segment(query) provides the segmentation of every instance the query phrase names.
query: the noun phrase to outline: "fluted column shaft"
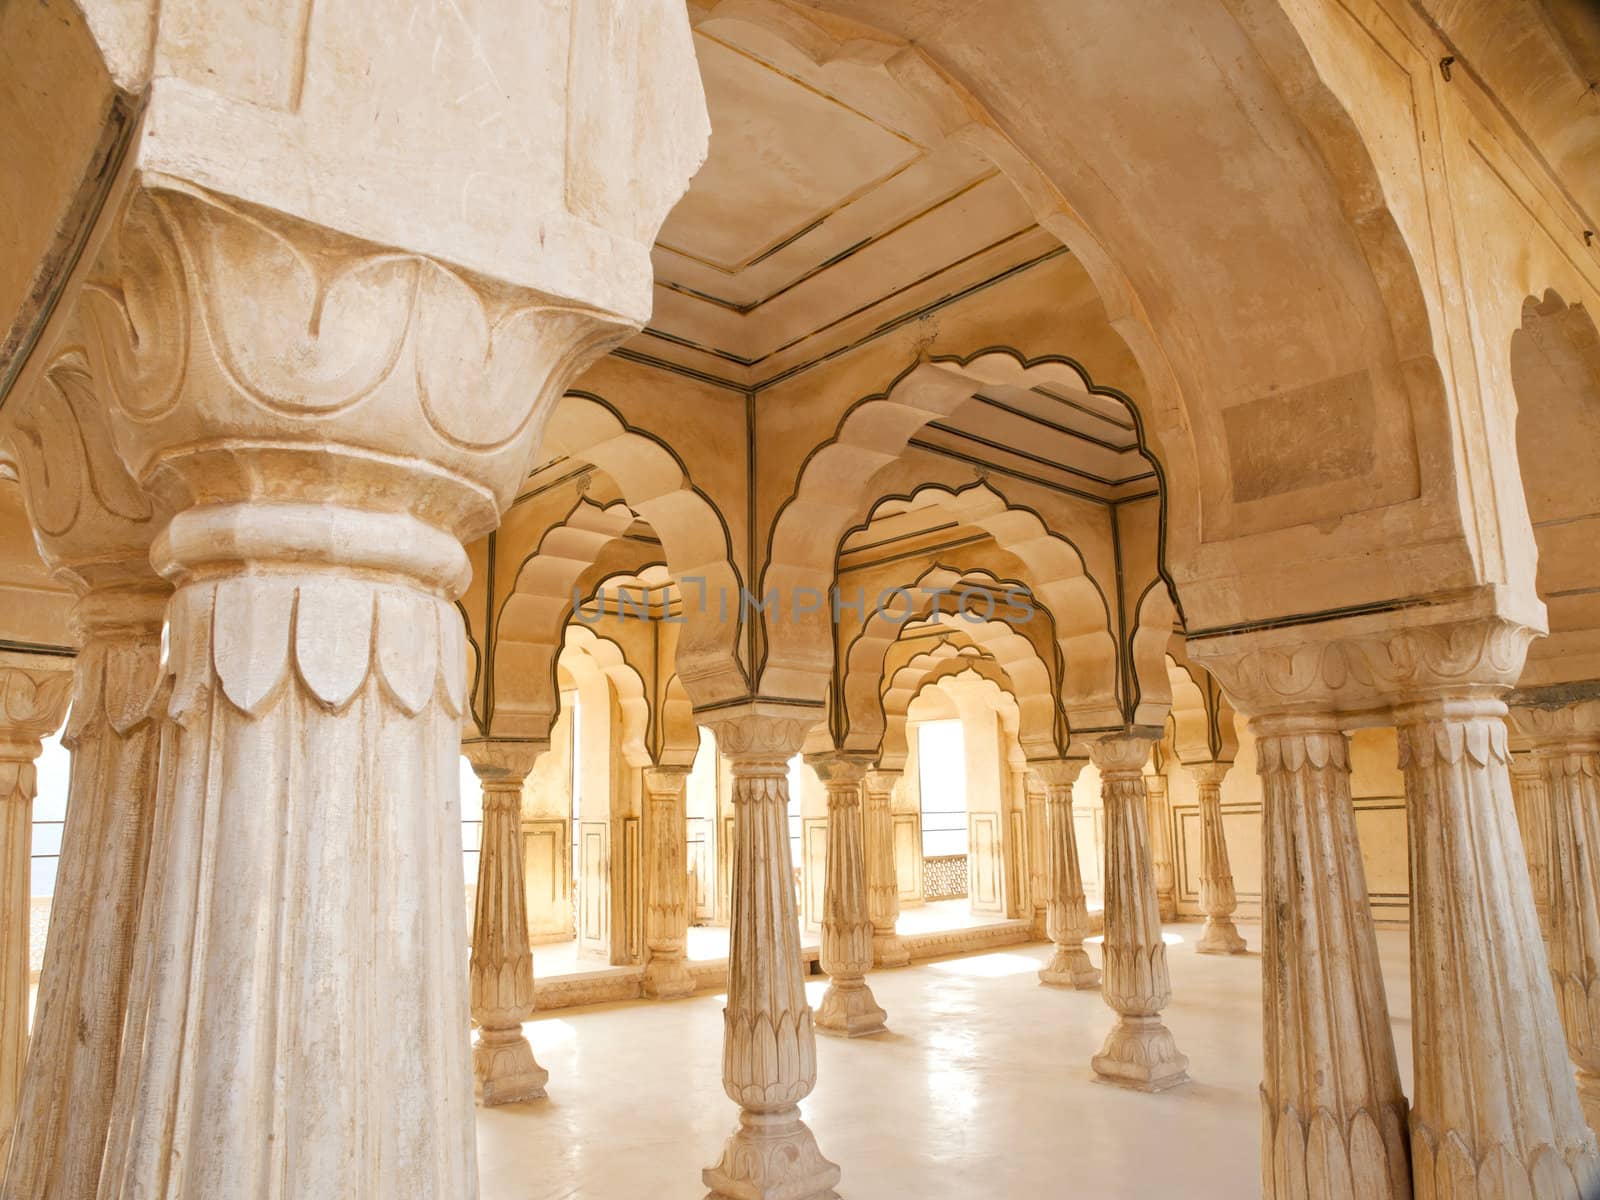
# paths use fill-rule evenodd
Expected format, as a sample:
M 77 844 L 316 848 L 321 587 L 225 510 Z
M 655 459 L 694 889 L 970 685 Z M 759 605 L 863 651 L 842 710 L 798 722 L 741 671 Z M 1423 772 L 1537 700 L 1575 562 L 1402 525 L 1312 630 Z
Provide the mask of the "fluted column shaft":
M 1154 875 L 1160 918 L 1164 922 L 1177 920 L 1176 877 L 1170 832 L 1170 811 L 1167 779 L 1165 775 L 1148 773 L 1144 775 L 1147 804 L 1147 824 L 1150 834 Z
M 1047 930 L 1055 948 L 1052 958 L 1038 973 L 1042 984 L 1086 989 L 1100 985 L 1101 972 L 1094 967 L 1082 943 L 1089 934 L 1088 914 L 1077 847 L 1073 811 L 1073 785 L 1085 762 L 1077 758 L 1035 763 L 1031 769 L 1044 788 L 1048 850 Z
M 1520 754 L 1512 769 L 1525 768 L 1517 793 L 1519 825 L 1537 901 L 1540 882 L 1549 888 L 1549 902 L 1541 912 L 1556 1003 L 1561 1016 L 1569 1054 L 1575 1065 L 1579 1098 L 1592 1130 L 1600 1125 L 1600 701 L 1589 697 L 1555 704 L 1536 694 L 1523 693 L 1509 715 L 1523 743 L 1531 745 L 1531 754 Z
M 1530 877 L 1536 911 L 1542 931 L 1548 943 L 1552 931 L 1551 916 L 1552 878 L 1551 874 L 1552 838 L 1550 815 L 1550 797 L 1544 762 L 1529 753 L 1513 754 L 1510 770 L 1514 806 Z
M 626 323 L 601 311 L 552 306 L 549 296 L 265 209 L 243 207 L 197 188 L 147 179 L 118 214 L 80 308 L 89 370 L 104 382 L 119 454 L 133 480 L 176 504 L 148 560 L 175 588 L 168 610 L 169 723 L 99 1200 L 202 1200 L 334 1195 L 355 1200 L 477 1195 L 459 780 L 462 724 L 469 702 L 460 596 L 471 575 L 463 543 L 486 535 L 515 496 L 545 417 L 571 376 L 625 333 Z
M 75 665 L 71 721 L 62 739 L 73 755 L 66 819 L 34 1023 L 16 1124 L 16 1140 L 0 1193 L 10 1200 L 93 1200 L 98 1183 L 116 1080 L 139 906 L 144 889 L 156 795 L 164 697 L 159 686 L 162 618 L 169 589 L 152 578 L 143 586 L 97 589 L 80 598 L 75 616 L 79 650 Z
M 1091 1061 L 1095 1072 L 1107 1081 L 1148 1091 L 1162 1090 L 1187 1081 L 1187 1062 L 1159 1015 L 1170 999 L 1170 983 L 1151 863 L 1142 770 L 1149 755 L 1151 741 L 1134 737 L 1105 738 L 1091 745 L 1091 755 L 1101 774 L 1107 832 L 1103 996 L 1119 1017 L 1100 1053 Z
M 34 762 L 42 748 L 38 737 L 14 735 L 0 728 L 0 910 L 4 919 L 0 935 L 0 1151 L 8 1150 L 17 1113 L 29 1034 L 31 818 L 37 783 Z
M 788 831 L 788 761 L 799 748 L 811 721 L 758 711 L 713 722 L 720 750 L 729 759 L 733 780 L 734 827 L 728 998 L 724 1013 L 723 1077 L 726 1094 L 741 1107 L 739 1127 L 728 1140 L 721 1161 L 703 1172 L 710 1196 L 724 1200 L 824 1200 L 833 1196 L 840 1169 L 823 1158 L 809 1129 L 799 1117 L 798 1104 L 816 1084 L 816 1057 L 813 1015 L 805 994 Z
M 1206 918 L 1204 929 L 1196 947 L 1197 952 L 1211 954 L 1232 954 L 1245 952 L 1246 946 L 1231 917 L 1237 907 L 1237 898 L 1226 841 L 1221 808 L 1221 784 L 1232 763 L 1211 762 L 1191 765 L 1189 769 L 1197 781 L 1202 844 L 1200 903 Z
M 469 969 L 471 1016 L 479 1031 L 471 1049 L 475 1094 L 486 1107 L 543 1097 L 549 1074 L 538 1064 L 521 1026 L 535 1009 L 535 977 L 528 931 L 521 817 L 523 784 L 544 744 L 492 740 L 462 746 L 482 786 L 482 828 Z
M 0 1158 L 8 1153 L 22 1088 L 29 1033 L 30 920 L 32 812 L 37 780 L 35 761 L 42 750 L 42 739 L 57 727 L 66 708 L 72 676 L 65 670 L 35 670 L 9 666 L 0 658 Z
M 866 763 L 838 754 L 814 757 L 810 762 L 827 788 L 828 820 L 820 961 L 831 980 L 815 1016 L 816 1028 L 853 1037 L 884 1032 L 886 1012 L 877 1004 L 865 979 L 873 960 L 873 927 L 868 907 L 862 809 L 862 785 Z
M 1411 1114 L 1412 1158 L 1417 1194 L 1554 1197 L 1590 1196 L 1600 1189 L 1600 1160 L 1583 1116 L 1568 1063 L 1511 801 L 1504 705 L 1494 699 L 1450 699 L 1405 705 L 1395 712 L 1409 808 L 1412 903 L 1413 1036 L 1416 1079 Z
M 873 931 L 873 963 L 877 968 L 890 968 L 908 965 L 911 957 L 895 931 L 899 914 L 898 885 L 894 839 L 893 794 L 901 772 L 871 769 L 866 772 L 863 785 L 863 806 L 868 902 Z
M 1030 770 L 1025 775 L 1026 826 L 1029 855 L 1029 893 L 1032 912 L 1032 931 L 1035 937 L 1048 938 L 1048 918 L 1051 874 L 1051 855 L 1046 788 Z
M 1348 741 L 1331 715 L 1254 719 L 1263 796 L 1263 1132 L 1262 1195 L 1270 1200 L 1313 1197 L 1409 1198 L 1412 1193 L 1405 1126 L 1406 1114 L 1351 801 Z
M 1578 1093 L 1591 1129 L 1600 1127 L 1600 732 L 1558 743 L 1541 745 L 1533 753 L 1542 773 L 1548 804 L 1555 881 L 1558 889 L 1555 903 L 1550 906 L 1548 951 L 1556 1001 L 1566 1035 L 1569 1054 L 1576 1067 Z
M 696 986 L 686 964 L 689 911 L 687 851 L 686 767 L 657 767 L 644 771 L 649 853 L 646 900 L 646 940 L 649 953 L 642 984 L 646 995 L 655 998 L 673 998 L 692 994 Z

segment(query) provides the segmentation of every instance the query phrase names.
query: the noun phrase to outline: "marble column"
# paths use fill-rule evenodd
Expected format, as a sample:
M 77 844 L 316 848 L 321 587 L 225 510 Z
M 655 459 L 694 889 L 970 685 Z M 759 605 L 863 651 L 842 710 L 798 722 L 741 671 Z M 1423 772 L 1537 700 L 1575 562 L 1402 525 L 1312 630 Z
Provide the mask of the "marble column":
M 1221 783 L 1232 763 L 1211 762 L 1188 765 L 1197 782 L 1202 845 L 1200 904 L 1206 918 L 1202 934 L 1196 945 L 1196 952 L 1207 954 L 1236 954 L 1246 952 L 1246 943 L 1233 922 L 1232 915 L 1237 907 L 1237 899 L 1228 853 L 1221 809 Z
M 816 1028 L 854 1038 L 884 1032 L 886 1013 L 876 1002 L 865 978 L 873 963 L 873 925 L 869 912 L 862 812 L 862 784 L 868 761 L 837 753 L 807 757 L 827 791 L 828 819 L 820 962 L 831 980 L 814 1017 Z
M 1555 706 L 1513 708 L 1510 718 L 1523 739 L 1533 744 L 1530 760 L 1537 769 L 1537 780 L 1525 785 L 1525 809 L 1531 793 L 1542 803 L 1539 823 L 1546 826 L 1550 853 L 1548 878 L 1554 893 L 1544 918 L 1550 971 L 1570 1057 L 1575 1065 L 1578 1095 L 1591 1129 L 1600 1128 L 1600 699 Z M 1543 839 L 1526 837 L 1535 817 L 1523 812 L 1524 845 Z M 1531 874 L 1534 853 L 1527 854 Z
M 1541 930 L 1548 942 L 1551 935 L 1550 907 L 1552 890 L 1550 866 L 1551 855 L 1550 800 L 1544 763 L 1532 754 L 1525 752 L 1513 754 L 1509 770 L 1515 810 Z
M 490 1107 L 544 1096 L 548 1073 L 537 1062 L 522 1027 L 535 1008 L 535 979 L 528 929 L 521 818 L 523 786 L 539 755 L 548 747 L 544 743 L 492 740 L 463 743 L 462 748 L 481 784 L 483 818 L 469 966 L 471 1018 L 479 1029 L 471 1050 L 475 1093 L 481 1103 Z
M 741 1109 L 739 1126 L 727 1141 L 721 1160 L 702 1174 L 712 1200 L 831 1200 L 841 1171 L 823 1157 L 797 1106 L 816 1084 L 816 1055 L 812 1011 L 806 999 L 788 831 L 788 760 L 798 751 L 817 713 L 758 704 L 709 720 L 732 773 L 735 816 L 728 1000 L 724 1012 L 723 1076 L 725 1092 Z
M 1073 785 L 1084 765 L 1084 759 L 1041 760 L 1030 765 L 1030 769 L 1044 789 L 1049 860 L 1047 901 L 1048 933 L 1056 948 L 1051 959 L 1039 972 L 1040 983 L 1087 990 L 1099 986 L 1102 972 L 1094 967 L 1082 943 L 1090 931 L 1073 818 Z
M 1410 1121 L 1413 1171 L 1417 1194 L 1524 1195 L 1536 1198 L 1600 1195 L 1600 1157 L 1580 1106 L 1567 1056 L 1510 795 L 1504 702 L 1482 696 L 1446 693 L 1394 709 L 1408 800 L 1412 894 L 1411 961 L 1415 1082 Z
M 160 682 L 161 634 L 170 587 L 149 566 L 149 546 L 170 515 L 162 504 L 135 486 L 113 449 L 104 393 L 98 394 L 81 348 L 81 330 L 72 330 L 30 390 L 11 399 L 9 439 L 38 547 L 54 573 L 78 594 L 72 622 L 76 647 L 70 722 L 61 740 L 73 752 L 68 805 L 15 1136 L 0 1193 L 10 1200 L 92 1200 L 96 1192 L 117 1075 L 136 927 L 148 864 L 166 698 Z
M 1091 742 L 1090 754 L 1101 774 L 1106 823 L 1105 922 L 1103 996 L 1119 1017 L 1091 1066 L 1104 1081 L 1147 1091 L 1159 1091 L 1187 1082 L 1187 1061 L 1159 1016 L 1172 995 L 1149 848 L 1143 771 L 1152 743 L 1143 737 L 1121 736 Z
M 0 1157 L 8 1152 L 23 1082 L 23 1068 L 28 1049 L 29 1027 L 32 808 L 36 790 L 36 760 L 42 749 L 42 739 L 58 729 L 68 704 L 73 676 L 70 661 L 0 652 Z
M 1029 850 L 1029 891 L 1032 910 L 1032 935 L 1040 939 L 1048 938 L 1048 922 L 1051 856 L 1045 787 L 1031 771 L 1025 772 L 1026 827 Z
M 1402 1091 L 1352 808 L 1348 741 L 1332 714 L 1253 718 L 1263 798 L 1263 1132 L 1262 1195 L 1272 1200 L 1341 1196 L 1406 1200 L 1412 1195 L 1406 1128 L 1407 1103 Z
M 863 808 L 866 854 L 868 904 L 873 928 L 873 965 L 881 969 L 910 965 L 910 955 L 898 936 L 899 894 L 894 837 L 893 794 L 901 776 L 899 771 L 872 769 L 866 772 L 863 783 Z
M 485 535 L 517 493 L 545 415 L 574 373 L 630 327 L 603 314 L 552 305 L 550 297 L 185 186 L 150 183 L 130 197 L 81 303 L 91 373 L 106 380 L 119 454 L 142 486 L 158 482 L 179 508 L 151 549 L 152 565 L 176 587 L 169 608 L 170 722 L 129 995 L 126 1034 L 98 1195 L 103 1199 L 336 1195 L 353 1199 L 477 1194 L 458 773 L 468 657 L 457 599 L 471 574 L 462 541 Z
M 644 970 L 643 989 L 647 997 L 662 999 L 692 995 L 696 986 L 687 966 L 687 943 L 689 920 L 686 787 L 689 771 L 688 767 L 650 767 L 643 772 L 647 809 L 648 850 L 645 936 L 649 954 Z
M 1147 824 L 1149 829 L 1154 873 L 1160 918 L 1164 922 L 1177 921 L 1176 887 L 1176 872 L 1172 854 L 1171 819 L 1167 776 L 1147 772 L 1144 777 L 1147 803 Z

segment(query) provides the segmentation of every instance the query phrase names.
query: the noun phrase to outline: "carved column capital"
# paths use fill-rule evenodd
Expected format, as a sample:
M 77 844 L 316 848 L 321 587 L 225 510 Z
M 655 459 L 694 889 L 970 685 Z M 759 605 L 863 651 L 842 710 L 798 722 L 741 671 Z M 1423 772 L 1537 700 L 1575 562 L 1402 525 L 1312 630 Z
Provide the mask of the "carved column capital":
M 45 659 L 40 656 L 0 653 L 0 772 L 7 769 L 6 764 L 26 763 L 30 772 L 42 740 L 59 729 L 71 698 L 74 662 L 70 659 Z
M 1090 758 L 1103 776 L 1142 774 L 1156 738 L 1148 736 L 1124 735 L 1102 738 L 1089 745 Z
M 171 517 L 171 508 L 137 485 L 115 451 L 104 383 L 92 375 L 80 322 L 72 320 L 64 333 L 65 348 L 54 352 L 33 386 L 13 399 L 4 444 L 16 461 L 24 500 L 40 553 L 56 575 L 65 580 L 81 595 L 92 590 L 147 589 L 160 584 L 148 559 L 152 542 Z
M 882 768 L 874 766 L 866 771 L 863 782 L 868 793 L 891 796 L 903 777 L 903 771 Z
M 1544 630 L 1517 618 L 1492 612 L 1439 616 L 1426 608 L 1323 624 L 1188 640 L 1187 654 L 1218 678 L 1236 708 L 1248 715 L 1293 712 L 1344 714 L 1348 721 L 1385 723 L 1385 710 L 1414 701 L 1443 696 L 1484 697 L 1502 695 L 1517 683 L 1529 643 Z
M 1206 786 L 1220 786 L 1233 764 L 1229 762 L 1184 763 L 1186 768 L 1199 784 Z
M 531 772 L 538 758 L 549 749 L 549 741 L 499 739 L 475 739 L 462 741 L 461 754 L 467 758 L 483 787 L 518 788 Z
M 1600 696 L 1586 696 L 1565 701 L 1565 689 L 1542 689 L 1538 691 L 1513 693 L 1509 700 L 1507 719 L 1511 732 L 1513 745 L 1527 748 L 1538 754 L 1560 753 L 1570 747 L 1600 752 Z
M 1071 788 L 1081 773 L 1088 760 L 1080 758 L 1036 759 L 1028 762 L 1027 768 L 1030 781 L 1048 792 L 1052 788 Z
M 692 769 L 688 766 L 670 765 L 651 765 L 643 769 L 643 778 L 647 791 L 653 794 L 668 795 L 683 792 Z
M 192 568 L 196 541 L 232 534 L 243 554 L 428 566 L 447 585 L 464 565 L 425 540 L 395 538 L 406 519 L 468 541 L 490 530 L 513 497 L 549 409 L 572 374 L 630 332 L 622 320 L 457 270 L 430 257 L 377 246 L 268 210 L 248 207 L 176 182 L 146 184 L 131 193 L 78 303 L 80 344 L 64 340 L 57 353 L 80 356 L 105 389 L 119 451 L 136 478 L 172 499 L 204 496 L 217 511 L 203 523 L 173 530 L 165 551 L 175 565 Z M 330 498 L 396 516 L 389 538 L 337 545 L 314 510 Z M 227 504 L 248 498 L 293 504 L 276 529 L 248 522 Z
M 821 718 L 820 711 L 767 702 L 757 701 L 729 710 L 700 715 L 699 719 L 711 728 L 717 740 L 718 749 L 736 770 L 746 768 L 768 770 L 787 769 L 787 764 L 800 750 L 809 731 Z
M 873 761 L 871 755 L 846 752 L 829 752 L 820 754 L 807 755 L 805 760 L 828 789 L 830 805 L 834 803 L 834 793 L 838 792 L 840 798 L 846 798 L 853 791 L 859 803 L 860 788 Z

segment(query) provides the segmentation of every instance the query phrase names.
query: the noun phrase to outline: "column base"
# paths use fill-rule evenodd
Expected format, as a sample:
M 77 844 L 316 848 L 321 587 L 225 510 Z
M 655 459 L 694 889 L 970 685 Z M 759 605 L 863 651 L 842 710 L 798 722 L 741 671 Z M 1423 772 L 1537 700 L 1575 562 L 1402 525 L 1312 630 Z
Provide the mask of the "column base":
M 883 934 L 875 933 L 873 937 L 873 965 L 878 968 L 894 968 L 908 966 L 912 960 L 909 951 L 895 933 Z
M 740 1112 L 740 1126 L 727 1141 L 721 1161 L 716 1166 L 704 1169 L 701 1176 L 709 1190 L 706 1200 L 839 1200 L 834 1188 L 840 1178 L 840 1168 L 823 1157 L 809 1128 L 800 1119 L 797 1106 L 770 1113 Z
M 1178 1051 L 1173 1036 L 1157 1016 L 1138 1017 L 1123 1015 L 1110 1033 L 1101 1052 L 1092 1059 L 1092 1067 L 1101 1081 L 1147 1092 L 1159 1092 L 1187 1082 L 1188 1058 Z
M 1207 917 L 1201 937 L 1196 944 L 1196 952 L 1202 954 L 1225 955 L 1247 953 L 1247 943 L 1237 929 L 1231 917 Z
M 1050 962 L 1038 972 L 1040 984 L 1084 990 L 1099 988 L 1103 974 L 1093 964 L 1086 951 L 1080 946 L 1069 948 L 1058 945 Z
M 696 991 L 696 983 L 688 969 L 684 957 L 651 957 L 645 965 L 642 986 L 644 996 L 653 999 L 671 999 L 689 996 Z
M 548 1074 L 535 1060 L 530 1044 L 518 1026 L 515 1030 L 481 1031 L 472 1048 L 475 1098 L 484 1106 L 494 1106 L 545 1097 Z
M 847 1037 L 863 1037 L 886 1031 L 886 1013 L 876 1002 L 864 980 L 857 979 L 849 981 L 831 981 L 814 1016 L 814 1026 L 817 1030 Z

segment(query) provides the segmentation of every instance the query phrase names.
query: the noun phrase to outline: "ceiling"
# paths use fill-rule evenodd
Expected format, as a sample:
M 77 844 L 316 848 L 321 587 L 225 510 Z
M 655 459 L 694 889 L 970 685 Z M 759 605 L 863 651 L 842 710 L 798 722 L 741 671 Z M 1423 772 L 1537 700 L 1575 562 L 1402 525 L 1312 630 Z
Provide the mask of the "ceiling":
M 630 341 L 622 354 L 674 367 L 743 389 L 762 386 L 1008 272 L 1063 253 L 1061 244 L 1038 227 L 1020 195 L 986 159 L 901 111 L 883 92 L 880 75 L 845 64 L 817 65 L 771 34 L 736 20 L 703 20 L 695 34 L 712 126 L 708 159 L 663 227 L 654 251 L 655 311 L 647 331 Z

